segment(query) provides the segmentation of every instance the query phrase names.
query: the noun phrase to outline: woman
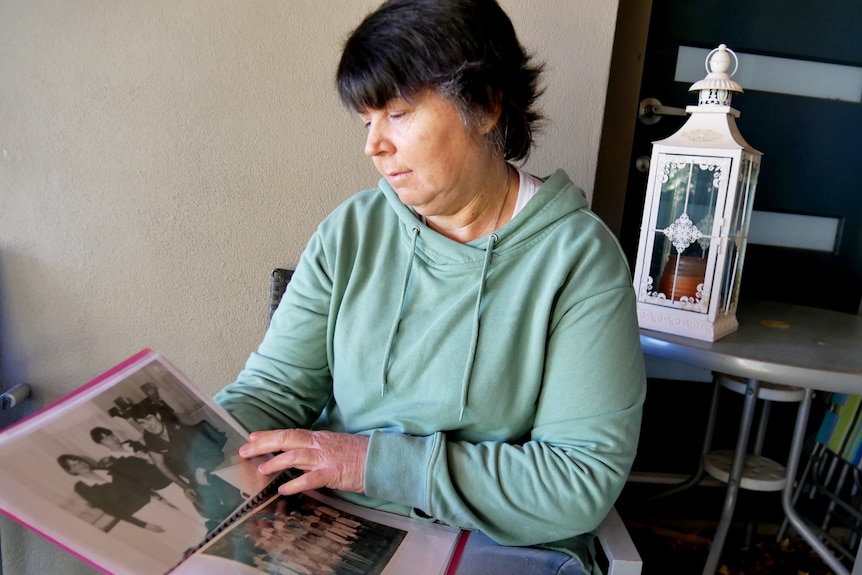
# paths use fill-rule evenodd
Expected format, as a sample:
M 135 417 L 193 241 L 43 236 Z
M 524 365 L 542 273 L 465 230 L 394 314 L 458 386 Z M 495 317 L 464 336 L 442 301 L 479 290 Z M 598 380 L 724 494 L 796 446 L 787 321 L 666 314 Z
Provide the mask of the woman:
M 336 75 L 340 97 L 362 119 L 367 131 L 365 151 L 383 177 L 376 188 L 354 195 L 324 220 L 308 244 L 265 337 L 237 379 L 215 398 L 252 432 L 242 456 L 283 452 L 260 467 L 266 474 L 293 467 L 305 473 L 281 486 L 282 494 L 325 487 L 354 502 L 439 521 L 472 531 L 458 573 L 504 572 L 514 561 L 535 566 L 535 572 L 581 573 L 588 558 L 590 535 L 620 494 L 636 451 L 645 383 L 630 275 L 615 238 L 589 210 L 584 195 L 561 170 L 541 180 L 509 164 L 527 157 L 540 114 L 535 109 L 540 71 L 520 45 L 508 17 L 493 0 L 392 0 L 367 17 L 347 40 Z
M 90 430 L 90 436 L 93 441 L 109 450 L 114 455 L 119 457 L 124 456 L 134 456 L 148 460 L 150 460 L 144 445 L 138 441 L 134 440 L 122 440 L 110 429 L 103 427 L 95 427 Z

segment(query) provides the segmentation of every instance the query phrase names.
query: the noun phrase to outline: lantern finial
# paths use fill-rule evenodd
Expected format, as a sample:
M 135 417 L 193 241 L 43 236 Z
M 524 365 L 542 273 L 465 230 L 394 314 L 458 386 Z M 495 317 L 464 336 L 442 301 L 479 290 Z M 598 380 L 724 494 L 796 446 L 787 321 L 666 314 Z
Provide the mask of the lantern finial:
M 712 105 L 729 106 L 733 92 L 742 93 L 743 89 L 739 84 L 731 79 L 738 67 L 738 59 L 735 53 L 724 44 L 720 44 L 718 48 L 713 49 L 706 57 L 705 66 L 707 73 L 705 78 L 695 83 L 690 87 L 689 91 L 700 91 L 698 105 Z M 734 63 L 733 71 L 729 73 L 732 56 Z

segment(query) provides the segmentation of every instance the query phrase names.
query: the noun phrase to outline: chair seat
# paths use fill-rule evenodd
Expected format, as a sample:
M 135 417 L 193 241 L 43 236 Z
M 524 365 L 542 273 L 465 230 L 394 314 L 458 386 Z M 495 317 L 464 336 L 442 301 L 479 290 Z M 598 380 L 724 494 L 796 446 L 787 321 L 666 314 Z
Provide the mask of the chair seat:
M 740 482 L 740 488 L 755 491 L 779 491 L 783 489 L 787 481 L 785 467 L 771 459 L 758 455 L 748 454 L 745 458 L 742 476 Z M 729 482 L 730 472 L 734 456 L 734 450 L 719 450 L 708 453 L 704 458 L 704 470 L 716 479 L 725 483 Z
M 805 390 L 802 388 L 773 383 L 765 381 L 761 381 L 759 386 L 757 398 L 765 400 L 781 402 L 801 402 L 804 396 Z M 716 374 L 721 385 L 726 388 L 743 395 L 746 391 L 747 383 L 745 379 L 720 373 Z

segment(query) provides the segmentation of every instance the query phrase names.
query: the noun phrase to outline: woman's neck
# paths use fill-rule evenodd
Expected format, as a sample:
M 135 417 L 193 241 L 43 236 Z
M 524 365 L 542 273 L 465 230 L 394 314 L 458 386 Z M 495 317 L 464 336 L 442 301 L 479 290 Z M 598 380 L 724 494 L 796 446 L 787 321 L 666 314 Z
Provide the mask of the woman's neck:
M 503 161 L 492 177 L 487 177 L 483 190 L 473 196 L 471 200 L 457 213 L 447 217 L 433 216 L 426 218 L 426 224 L 439 233 L 462 243 L 466 243 L 491 233 L 505 225 L 511 218 L 517 198 L 519 185 L 519 175 L 517 170 Z

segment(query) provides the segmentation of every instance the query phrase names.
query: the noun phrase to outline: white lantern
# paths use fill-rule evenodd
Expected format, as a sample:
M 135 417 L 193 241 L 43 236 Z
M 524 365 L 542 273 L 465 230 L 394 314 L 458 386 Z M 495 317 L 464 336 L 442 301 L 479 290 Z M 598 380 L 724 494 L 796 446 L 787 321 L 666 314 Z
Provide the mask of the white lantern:
M 762 154 L 747 144 L 738 131 L 735 120 L 740 113 L 730 106 L 732 93 L 743 90 L 731 77 L 739 66 L 735 54 L 723 44 L 710 52 L 706 59 L 707 77 L 691 86 L 690 91 L 699 91 L 698 105 L 685 108 L 690 116 L 679 130 L 668 138 L 653 143 L 648 182 L 634 276 L 639 324 L 642 328 L 714 341 L 738 329 L 736 314 L 748 229 Z M 732 62 L 735 70 L 728 74 Z

